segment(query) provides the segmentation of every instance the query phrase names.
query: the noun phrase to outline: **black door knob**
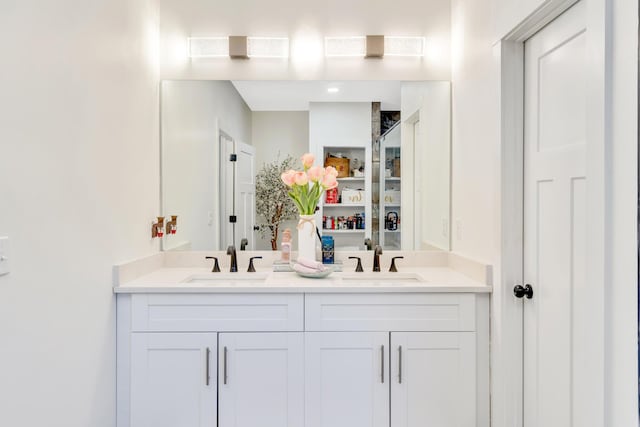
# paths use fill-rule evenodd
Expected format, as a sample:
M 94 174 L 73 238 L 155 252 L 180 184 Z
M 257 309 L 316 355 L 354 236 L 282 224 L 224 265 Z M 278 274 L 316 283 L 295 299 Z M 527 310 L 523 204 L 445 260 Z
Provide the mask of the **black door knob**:
M 516 285 L 514 288 L 514 295 L 518 298 L 522 298 L 526 296 L 527 299 L 531 299 L 533 296 L 533 289 L 531 285 L 527 283 L 524 287 L 520 285 Z

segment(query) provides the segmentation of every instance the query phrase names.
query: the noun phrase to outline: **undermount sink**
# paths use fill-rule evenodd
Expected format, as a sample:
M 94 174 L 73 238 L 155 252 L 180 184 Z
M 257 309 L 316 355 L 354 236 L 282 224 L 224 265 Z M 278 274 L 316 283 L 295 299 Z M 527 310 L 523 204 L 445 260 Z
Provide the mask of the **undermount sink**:
M 368 285 L 381 285 L 394 284 L 417 283 L 422 283 L 426 282 L 420 275 L 413 273 L 403 273 L 381 272 L 369 272 L 365 273 L 348 273 L 341 276 L 341 281 L 348 283 L 360 283 Z
M 184 280 L 182 283 L 211 285 L 212 286 L 218 285 L 229 286 L 237 285 L 262 284 L 265 282 L 269 275 L 268 273 L 208 273 L 202 274 L 193 275 Z

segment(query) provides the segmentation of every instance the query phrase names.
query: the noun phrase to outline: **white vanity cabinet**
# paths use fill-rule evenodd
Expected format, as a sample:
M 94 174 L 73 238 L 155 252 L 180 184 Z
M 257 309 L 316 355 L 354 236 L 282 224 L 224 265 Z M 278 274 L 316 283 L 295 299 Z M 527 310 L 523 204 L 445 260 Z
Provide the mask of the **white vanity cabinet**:
M 216 355 L 217 337 L 215 333 L 144 333 L 131 335 L 130 379 L 131 383 L 131 426 L 177 427 L 207 427 L 216 425 L 216 395 L 217 391 L 216 366 Z
M 388 359 L 389 337 L 387 332 L 306 332 L 305 337 L 305 374 L 306 386 L 305 393 L 306 427 L 389 427 L 389 404 Z
M 392 332 L 391 337 L 391 381 L 391 427 L 412 427 L 435 426 L 460 427 L 482 425 L 476 421 L 476 373 L 476 332 Z
M 220 333 L 218 362 L 219 383 L 218 387 L 219 427 L 304 426 L 304 338 L 302 332 L 286 332 L 284 333 Z
M 161 293 L 120 294 L 118 300 L 118 427 L 411 427 L 434 426 L 461 427 L 489 427 L 489 295 L 485 293 L 426 292 L 420 293 L 312 293 L 206 293 L 199 294 Z

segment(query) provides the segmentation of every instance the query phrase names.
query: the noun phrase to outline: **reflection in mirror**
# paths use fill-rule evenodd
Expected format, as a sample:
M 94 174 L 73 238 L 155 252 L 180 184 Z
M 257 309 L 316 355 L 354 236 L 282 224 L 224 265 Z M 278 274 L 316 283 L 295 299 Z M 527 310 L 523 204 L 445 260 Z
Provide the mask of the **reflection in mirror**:
M 218 250 L 233 245 L 251 250 L 272 249 L 273 230 L 265 230 L 266 218 L 256 207 L 256 175 L 264 176 L 265 168 L 279 166 L 291 155 L 298 169 L 300 155 L 309 151 L 316 156 L 316 164 L 335 166 L 340 172 L 338 189 L 323 195 L 315 218 L 320 234 L 333 237 L 336 249 L 365 249 L 366 238 L 386 249 L 450 249 L 450 82 L 351 81 L 163 81 L 161 85 L 161 197 L 163 214 L 180 216 L 179 233 L 164 237 L 164 250 Z M 285 228 L 295 231 L 298 219 L 286 217 L 278 226 L 277 248 Z M 297 239 L 292 238 L 294 251 Z

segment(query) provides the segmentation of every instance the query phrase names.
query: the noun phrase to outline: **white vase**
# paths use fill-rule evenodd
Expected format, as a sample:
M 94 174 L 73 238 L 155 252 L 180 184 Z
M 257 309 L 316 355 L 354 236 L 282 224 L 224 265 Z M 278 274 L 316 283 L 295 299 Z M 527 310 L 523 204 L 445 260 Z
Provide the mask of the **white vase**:
M 316 238 L 317 240 L 316 232 L 315 215 L 300 215 L 297 228 L 298 232 L 298 257 L 310 260 L 316 260 Z

